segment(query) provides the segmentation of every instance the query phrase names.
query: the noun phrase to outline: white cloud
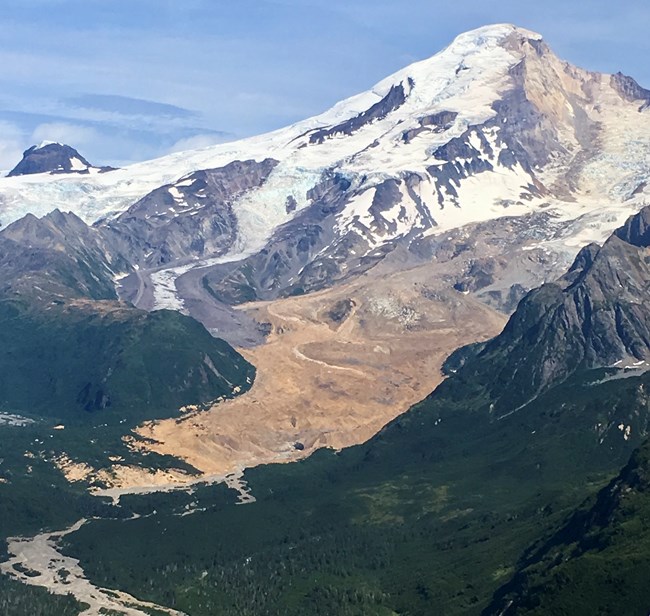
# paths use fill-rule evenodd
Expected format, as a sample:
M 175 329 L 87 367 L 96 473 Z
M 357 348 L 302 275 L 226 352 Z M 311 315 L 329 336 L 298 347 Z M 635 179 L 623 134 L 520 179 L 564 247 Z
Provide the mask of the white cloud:
M 59 122 L 44 123 L 37 126 L 32 133 L 31 139 L 35 144 L 45 140 L 63 143 L 78 149 L 91 144 L 97 140 L 98 136 L 97 132 L 91 127 Z
M 25 141 L 25 136 L 21 130 L 16 126 L 8 122 L 0 121 L 0 170 L 10 171 L 21 159 Z

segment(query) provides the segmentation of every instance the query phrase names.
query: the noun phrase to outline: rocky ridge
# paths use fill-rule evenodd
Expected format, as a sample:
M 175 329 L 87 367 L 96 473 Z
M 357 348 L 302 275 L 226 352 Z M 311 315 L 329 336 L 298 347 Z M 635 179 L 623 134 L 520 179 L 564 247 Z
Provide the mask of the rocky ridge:
M 490 393 L 490 411 L 500 416 L 517 410 L 551 387 L 559 384 L 578 371 L 604 368 L 646 370 L 650 364 L 650 312 L 645 301 L 650 287 L 650 264 L 647 225 L 650 214 L 649 206 L 631 218 L 601 246 L 590 244 L 581 250 L 567 274 L 555 281 L 544 284 L 524 297 L 501 334 L 468 358 L 462 372 L 466 380 L 484 385 Z

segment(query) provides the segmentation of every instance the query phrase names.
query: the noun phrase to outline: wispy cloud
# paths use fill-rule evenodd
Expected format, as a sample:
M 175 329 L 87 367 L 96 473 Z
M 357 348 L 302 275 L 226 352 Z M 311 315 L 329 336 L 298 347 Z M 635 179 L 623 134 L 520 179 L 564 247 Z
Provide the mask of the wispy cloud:
M 0 121 L 0 171 L 10 170 L 19 161 L 23 150 L 24 138 L 24 133 L 19 127 L 12 123 L 4 121 Z
M 198 114 L 194 111 L 173 105 L 142 99 L 117 95 L 95 94 L 85 94 L 78 96 L 66 98 L 63 102 L 75 108 L 86 110 L 95 110 L 113 112 L 129 116 L 159 116 L 165 118 L 195 118 Z
M 179 140 L 169 148 L 168 153 L 173 153 L 197 149 L 204 148 L 229 141 L 232 137 L 222 133 L 213 133 L 211 134 L 199 134 Z
M 74 144 L 79 148 L 84 148 L 98 139 L 98 135 L 97 131 L 87 126 L 58 122 L 46 123 L 36 126 L 31 135 L 31 141 L 37 143 L 43 141 L 52 141 L 56 142 Z

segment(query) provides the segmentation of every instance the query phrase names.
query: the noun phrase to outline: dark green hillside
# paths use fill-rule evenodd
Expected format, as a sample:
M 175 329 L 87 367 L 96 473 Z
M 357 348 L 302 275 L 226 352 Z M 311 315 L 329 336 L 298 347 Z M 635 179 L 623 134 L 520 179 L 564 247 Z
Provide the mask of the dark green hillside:
M 636 451 L 618 476 L 571 517 L 567 524 L 540 547 L 532 550 L 511 582 L 498 592 L 493 603 L 485 613 L 522 614 L 620 614 L 646 616 L 650 608 L 650 590 L 647 583 L 650 578 L 650 442 L 646 442 Z
M 528 294 L 521 302 L 501 335 L 477 350 L 473 357 L 466 358 L 462 373 L 469 386 L 483 386 L 489 393 L 490 412 L 501 415 L 527 403 L 538 394 L 563 381 L 575 371 L 612 365 L 621 360 L 630 364 L 650 357 L 650 312 L 645 301 L 650 280 L 650 268 L 645 247 L 630 244 L 614 235 L 601 247 L 589 246 L 581 251 L 569 273 L 558 281 L 546 284 Z
M 118 412 L 135 418 L 158 417 L 185 404 L 205 403 L 222 396 L 232 396 L 236 387 L 247 390 L 254 376 L 254 369 L 224 341 L 213 338 L 197 321 L 172 311 L 145 312 L 112 302 L 73 302 L 45 307 L 28 306 L 24 301 L 0 300 L 0 409 L 63 418 Z

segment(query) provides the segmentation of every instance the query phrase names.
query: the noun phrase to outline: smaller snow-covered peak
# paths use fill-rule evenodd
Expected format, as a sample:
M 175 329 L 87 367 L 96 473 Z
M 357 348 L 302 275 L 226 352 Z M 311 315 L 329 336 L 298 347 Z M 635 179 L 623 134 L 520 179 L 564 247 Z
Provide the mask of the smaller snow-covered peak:
M 9 173 L 10 177 L 15 176 L 48 173 L 87 172 L 93 166 L 87 161 L 73 148 L 67 145 L 54 142 L 45 141 L 40 144 L 32 146 L 23 153 L 23 158 L 15 168 Z
M 98 168 L 93 166 L 75 149 L 68 145 L 50 141 L 44 141 L 37 145 L 32 146 L 23 153 L 23 157 L 19 164 L 8 174 L 9 177 L 38 174 L 68 174 L 72 173 L 83 174 L 95 173 L 109 170 L 109 168 Z

